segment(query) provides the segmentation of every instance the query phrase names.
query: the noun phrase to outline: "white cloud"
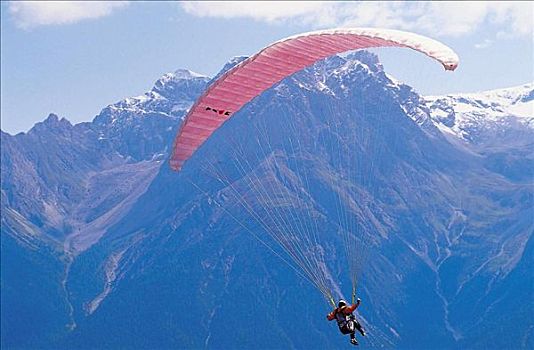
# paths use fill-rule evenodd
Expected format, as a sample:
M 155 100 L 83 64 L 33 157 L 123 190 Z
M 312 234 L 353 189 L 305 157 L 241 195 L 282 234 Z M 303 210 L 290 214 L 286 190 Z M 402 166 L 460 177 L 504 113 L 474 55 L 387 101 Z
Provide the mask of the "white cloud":
M 203 17 L 242 18 L 250 18 L 261 21 L 271 22 L 299 17 L 310 17 L 317 11 L 328 7 L 328 4 L 323 2 L 303 2 L 281 1 L 272 2 L 254 1 L 235 1 L 223 2 L 217 1 L 213 2 L 209 1 L 201 1 L 199 2 L 182 2 L 181 5 L 185 11 L 196 16 Z
M 89 19 L 94 19 L 110 15 L 115 10 L 123 7 L 127 5 L 128 1 L 118 1 L 114 2 L 110 1 L 11 1 L 9 4 L 9 11 L 17 26 L 24 29 L 28 29 L 39 26 L 48 25 L 52 25 L 69 24 Z
M 534 3 L 529 1 L 530 2 L 502 2 L 490 3 L 491 12 L 490 21 L 498 25 L 504 25 L 509 24 L 508 30 L 502 30 L 501 32 L 506 35 L 527 35 L 534 36 Z
M 490 47 L 494 42 L 493 40 L 488 39 L 484 39 L 483 41 L 474 45 L 475 48 L 478 49 L 482 49 Z
M 202 2 L 182 2 L 181 6 L 187 13 L 201 17 L 238 18 L 249 18 L 270 23 L 285 23 L 289 22 L 321 28 L 329 26 L 369 26 L 393 28 L 416 31 L 432 35 L 459 36 L 473 33 L 488 25 L 492 26 L 495 31 L 511 36 L 532 36 L 534 21 L 534 2 L 484 2 L 474 1 L 450 2 L 446 1 L 426 2 L 393 1 L 375 2 L 334 2 L 330 1 L 290 2 L 283 1 L 263 2 L 242 1 L 216 2 L 200 1 Z

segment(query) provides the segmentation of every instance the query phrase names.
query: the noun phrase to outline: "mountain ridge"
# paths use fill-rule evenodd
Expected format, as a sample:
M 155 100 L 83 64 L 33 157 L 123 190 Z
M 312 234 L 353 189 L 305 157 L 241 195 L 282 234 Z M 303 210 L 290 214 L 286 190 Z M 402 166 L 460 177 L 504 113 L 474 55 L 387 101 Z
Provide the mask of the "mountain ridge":
M 451 348 L 508 344 L 500 332 L 484 338 L 469 326 L 477 323 L 482 331 L 491 329 L 496 310 L 505 310 L 517 300 L 498 299 L 511 291 L 505 286 L 508 279 L 528 293 L 528 256 L 532 225 L 527 214 L 533 200 L 528 178 L 513 175 L 529 169 L 529 148 L 523 147 L 532 134 L 528 128 L 515 135 L 513 147 L 495 149 L 496 145 L 462 140 L 461 147 L 437 126 L 442 120 L 433 118 L 432 107 L 409 86 L 390 80 L 374 56 L 364 53 L 325 60 L 279 83 L 237 114 L 202 148 L 180 175 L 169 171 L 165 159 L 180 120 L 210 79 L 190 74 L 186 84 L 180 74 L 167 76 L 168 90 L 163 85 L 137 98 L 125 99 L 107 107 L 92 122 L 73 125 L 54 116 L 27 135 L 34 145 L 47 147 L 47 153 L 31 150 L 21 136 L 2 135 L 2 178 L 2 213 L 2 235 L 24 240 L 42 231 L 45 237 L 53 237 L 57 251 L 46 259 L 67 262 L 43 288 L 55 281 L 67 297 L 58 297 L 66 311 L 54 311 L 73 327 L 69 332 L 56 325 L 61 342 L 40 336 L 35 339 L 2 340 L 3 344 L 47 344 L 53 347 L 117 347 L 123 345 L 161 347 L 219 347 L 252 346 L 258 336 L 270 347 L 330 347 L 342 345 L 335 329 L 322 324 L 324 308 L 316 307 L 305 316 L 312 339 L 296 339 L 291 335 L 292 323 L 276 311 L 275 305 L 317 305 L 318 296 L 298 276 L 239 228 L 211 198 L 230 209 L 236 204 L 226 189 L 201 172 L 202 165 L 216 158 L 230 167 L 233 163 L 227 139 L 247 140 L 231 133 L 232 128 L 252 137 L 265 118 L 283 134 L 285 117 L 295 116 L 301 141 L 306 147 L 294 154 L 301 168 L 307 167 L 317 188 L 308 193 L 317 212 L 328 218 L 328 176 L 337 178 L 342 168 L 333 173 L 319 155 L 326 153 L 311 142 L 321 129 L 324 137 L 336 140 L 336 134 L 325 128 L 325 118 L 338 116 L 349 126 L 359 125 L 385 149 L 368 148 L 361 161 L 383 154 L 372 170 L 376 184 L 370 189 L 370 176 L 355 185 L 368 203 L 355 209 L 367 219 L 365 232 L 377 232 L 370 254 L 375 258 L 364 278 L 362 317 L 373 335 L 368 344 L 371 348 L 386 344 L 420 349 L 438 343 Z M 522 330 L 506 322 L 507 334 L 522 334 L 520 344 L 528 344 L 528 305 L 524 305 L 512 314 Z M 256 161 L 250 147 L 244 149 L 254 160 L 254 173 L 269 175 L 273 157 L 262 153 Z M 333 273 L 344 286 L 343 273 L 332 246 L 337 239 L 321 231 L 333 243 L 326 245 Z M 47 187 L 58 174 L 75 175 L 68 187 Z M 233 312 L 243 303 L 258 306 L 258 316 Z M 51 168 L 45 172 L 39 160 L 47 154 L 63 156 L 50 159 Z M 190 307 L 210 311 L 187 320 L 179 316 L 190 313 Z M 208 197 L 187 185 L 191 178 L 208 191 Z M 288 166 L 278 176 L 279 181 L 293 177 L 295 170 Z M 35 180 L 49 193 L 35 197 Z M 408 305 L 424 305 L 428 315 L 411 310 Z M 246 333 L 244 325 L 269 325 L 255 328 L 255 334 Z M 430 330 L 426 336 L 409 337 L 423 327 Z M 272 147 L 290 155 L 280 139 Z M 44 216 L 40 197 L 52 206 Z M 28 198 L 17 198 L 22 183 Z M 73 217 L 84 225 L 63 224 Z M 25 248 L 19 253 L 32 258 L 33 252 Z M 79 142 L 73 153 L 64 150 Z M 381 121 L 380 133 L 371 131 Z M 235 179 L 246 185 L 246 175 Z M 244 58 L 235 58 L 223 70 Z M 357 146 L 366 149 L 363 140 L 357 140 Z M 129 319 L 131 329 L 120 326 Z M 53 222 L 50 210 L 58 212 Z M 250 289 L 262 291 L 260 298 Z M 42 334 L 51 333 L 44 324 Z M 340 188 L 351 189 L 344 181 Z M 21 182 L 31 172 L 34 177 Z M 228 334 L 241 342 L 233 343 Z M 429 292 L 418 290 L 423 284 Z

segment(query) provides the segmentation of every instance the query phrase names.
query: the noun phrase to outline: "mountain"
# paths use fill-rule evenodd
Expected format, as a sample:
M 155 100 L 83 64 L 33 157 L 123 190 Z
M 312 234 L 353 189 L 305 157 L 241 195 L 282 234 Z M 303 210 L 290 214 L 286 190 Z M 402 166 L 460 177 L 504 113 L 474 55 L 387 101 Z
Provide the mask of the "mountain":
M 387 75 L 374 55 L 362 51 L 345 57 L 334 56 L 290 77 L 259 96 L 222 126 L 178 174 L 166 165 L 170 145 L 184 114 L 209 83 L 209 78 L 183 70 L 163 76 L 149 93 L 108 106 L 91 122 L 74 125 L 53 115 L 24 134 L 12 136 L 2 132 L 2 348 L 331 348 L 348 346 L 334 325 L 324 321 L 329 308 L 315 288 L 275 255 L 284 251 L 267 249 L 250 232 L 270 245 L 269 232 L 254 224 L 239 195 L 247 195 L 253 209 L 276 224 L 297 229 L 314 226 L 325 262 L 342 293 L 350 293 L 339 227 L 339 206 L 359 219 L 358 230 L 365 244 L 358 249 L 367 256 L 358 292 L 363 302 L 358 314 L 369 333 L 362 346 L 420 349 L 437 348 L 533 348 L 533 257 L 532 116 L 533 85 L 483 93 L 425 97 Z M 356 175 L 347 171 L 352 161 L 359 166 Z M 238 63 L 242 57 L 231 60 L 223 71 Z
M 66 290 L 66 283 L 72 261 L 76 255 L 96 242 L 106 232 L 106 227 L 119 221 L 144 191 L 160 167 L 162 158 L 176 131 L 176 127 L 186 110 L 205 87 L 208 79 L 186 70 L 179 70 L 161 77 L 151 91 L 142 96 L 126 99 L 106 108 L 90 123 L 71 124 L 65 119 L 52 114 L 43 123 L 38 123 L 27 133 L 12 135 L 2 132 L 1 165 L 2 255 L 2 333 L 11 335 L 2 339 L 2 347 L 40 347 L 57 342 L 74 324 L 71 305 Z M 28 336 L 27 323 L 32 323 L 32 332 Z
M 453 142 L 459 146 L 466 145 L 471 149 L 485 157 L 486 167 L 513 180 L 530 182 L 534 175 L 534 146 L 532 142 L 532 131 L 534 127 L 534 84 L 530 83 L 519 87 L 495 90 L 479 93 L 449 95 L 441 97 L 427 97 L 426 102 L 435 125 Z
M 502 141 L 510 141 L 510 139 L 504 139 L 503 136 L 512 129 L 534 129 L 534 84 L 530 83 L 519 87 L 495 90 L 478 93 L 462 94 L 453 94 L 445 96 L 434 96 L 426 97 L 426 104 L 431 110 L 431 116 L 436 125 L 446 134 L 450 134 L 464 141 L 474 144 Z

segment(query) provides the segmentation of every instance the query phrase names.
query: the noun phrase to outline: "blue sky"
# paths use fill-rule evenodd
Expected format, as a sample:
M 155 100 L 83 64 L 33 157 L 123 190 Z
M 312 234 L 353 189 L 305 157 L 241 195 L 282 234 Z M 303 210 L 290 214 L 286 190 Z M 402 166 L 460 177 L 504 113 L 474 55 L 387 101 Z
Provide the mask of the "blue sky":
M 31 2 L 18 1 L 1 3 L 1 129 L 12 134 L 26 130 L 52 112 L 74 123 L 91 120 L 102 108 L 123 98 L 143 94 L 163 74 L 183 67 L 212 77 L 233 55 L 250 55 L 273 41 L 298 33 L 331 27 L 380 27 L 412 31 L 441 41 L 453 48 L 460 57 L 460 66 L 454 73 L 444 72 L 441 66 L 421 55 L 408 50 L 384 49 L 376 50 L 388 73 L 413 86 L 423 95 L 478 91 L 518 85 L 534 80 L 533 29 L 534 3 L 527 2 L 288 2 Z

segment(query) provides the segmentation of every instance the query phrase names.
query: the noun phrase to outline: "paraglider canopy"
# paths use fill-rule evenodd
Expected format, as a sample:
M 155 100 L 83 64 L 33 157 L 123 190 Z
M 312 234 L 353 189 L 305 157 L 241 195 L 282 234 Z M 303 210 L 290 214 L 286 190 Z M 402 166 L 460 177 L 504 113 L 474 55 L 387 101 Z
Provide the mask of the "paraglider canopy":
M 251 100 L 286 77 L 313 64 L 317 61 L 336 54 L 359 49 L 382 47 L 406 47 L 423 53 L 441 63 L 446 70 L 454 70 L 458 64 L 458 57 L 450 48 L 435 40 L 412 33 L 394 30 L 371 28 L 342 28 L 311 32 L 293 36 L 273 43 L 229 70 L 210 85 L 190 109 L 175 139 L 170 164 L 172 169 L 178 171 L 200 146 L 229 118 Z

